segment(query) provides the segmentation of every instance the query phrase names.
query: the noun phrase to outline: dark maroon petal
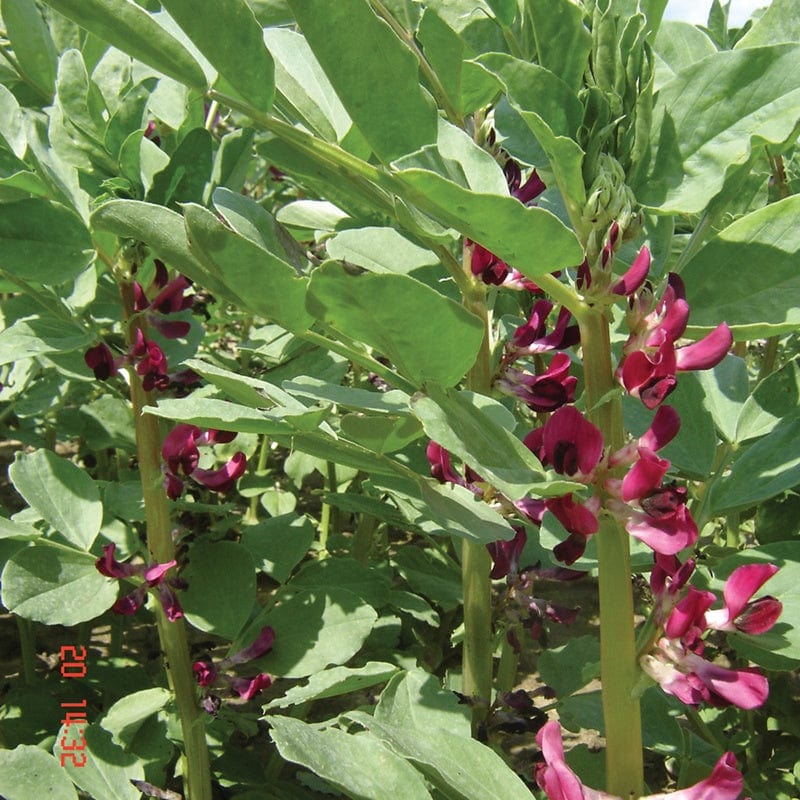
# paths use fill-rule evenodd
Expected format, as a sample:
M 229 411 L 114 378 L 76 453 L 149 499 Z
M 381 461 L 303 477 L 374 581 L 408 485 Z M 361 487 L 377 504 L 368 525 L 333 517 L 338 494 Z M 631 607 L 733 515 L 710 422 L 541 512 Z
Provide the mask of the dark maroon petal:
M 600 461 L 603 449 L 602 433 L 576 409 L 572 406 L 563 406 L 553 413 L 545 425 L 543 444 L 548 461 L 557 472 L 571 476 L 580 473 L 584 475 L 590 474 Z
M 116 543 L 103 545 L 103 557 L 97 559 L 95 565 L 98 571 L 103 575 L 110 578 L 123 579 L 138 574 L 142 573 L 144 567 L 120 563 L 114 559 Z
M 210 444 L 208 445 L 228 443 L 234 440 L 238 434 L 234 431 L 225 431 L 214 429 L 210 429 L 198 439 L 198 444 Z
M 512 190 L 511 194 L 523 204 L 526 205 L 545 191 L 546 186 L 539 176 L 535 169 L 534 169 L 529 177 L 523 185 Z
M 105 343 L 101 343 L 86 351 L 84 358 L 87 365 L 93 372 L 97 380 L 105 380 L 118 374 L 118 370 L 114 360 L 113 355 Z
M 168 283 L 156 297 L 152 301 L 151 306 L 154 310 L 164 314 L 174 313 L 183 310 L 188 307 L 185 301 L 189 300 L 188 306 L 192 304 L 191 299 L 183 297 L 183 292 L 191 286 L 185 276 L 181 275 Z
M 547 457 L 544 448 L 544 426 L 531 431 L 524 439 L 523 442 L 527 448 L 532 451 L 544 466 L 548 466 Z
M 143 605 L 146 595 L 146 584 L 142 585 L 129 594 L 118 599 L 111 608 L 112 612 L 121 615 L 133 615 Z
M 431 469 L 431 475 L 442 483 L 448 482 L 460 485 L 464 485 L 464 481 L 453 469 L 451 465 L 450 456 L 449 452 L 437 443 L 431 440 L 427 446 L 426 453 Z
M 220 492 L 225 492 L 231 490 L 237 481 L 245 472 L 247 463 L 245 454 L 239 450 L 223 467 L 216 470 L 195 469 L 192 473 L 192 478 L 207 488 Z
M 163 483 L 163 487 L 168 497 L 173 500 L 178 499 L 183 494 L 184 488 L 184 482 L 178 476 L 171 472 L 166 472 Z
M 195 678 L 198 685 L 206 687 L 212 684 L 216 679 L 218 674 L 216 668 L 211 660 L 206 659 L 193 662 L 192 668 Z
M 527 540 L 527 535 L 523 527 L 517 527 L 514 538 L 506 541 L 502 540 L 485 545 L 493 560 L 493 567 L 489 576 L 495 580 L 503 578 L 510 574 L 516 574 L 519 569 L 519 559 Z
M 736 617 L 734 624 L 737 630 L 750 635 L 758 635 L 764 633 L 772 628 L 782 613 L 783 607 L 781 602 L 772 596 L 767 596 L 758 599 L 748 604 L 741 614 Z
M 572 494 L 561 497 L 547 499 L 545 502 L 548 510 L 556 516 L 559 521 L 568 532 L 578 534 L 585 538 L 597 532 L 599 525 L 595 514 L 583 504 L 574 502 Z
M 178 339 L 187 336 L 191 329 L 191 323 L 184 321 L 170 321 L 154 315 L 150 319 L 151 324 L 166 338 L 171 339 Z
M 241 678 L 230 678 L 228 679 L 232 689 L 244 700 L 250 700 L 259 693 L 270 686 L 272 682 L 272 677 L 264 672 L 251 679 Z
M 532 498 L 524 498 L 514 503 L 515 507 L 526 517 L 532 522 L 537 525 L 541 525 L 542 519 L 546 509 L 545 501 L 540 499 Z
M 152 284 L 152 288 L 162 288 L 167 284 L 169 277 L 167 268 L 162 259 L 154 258 L 155 272 L 154 278 Z
M 166 583 L 159 584 L 159 600 L 165 612 L 167 618 L 170 622 L 174 622 L 184 616 L 184 614 L 176 594 L 172 590 Z
M 275 639 L 275 633 L 273 628 L 269 626 L 265 626 L 252 644 L 224 660 L 225 665 L 232 665 L 244 663 L 253 660 L 262 656 L 269 652 L 273 646 Z
M 162 446 L 162 456 L 171 471 L 176 474 L 181 471 L 188 476 L 197 466 L 199 459 L 199 452 L 196 444 L 202 433 L 199 427 L 182 423 L 177 425 L 166 437 Z

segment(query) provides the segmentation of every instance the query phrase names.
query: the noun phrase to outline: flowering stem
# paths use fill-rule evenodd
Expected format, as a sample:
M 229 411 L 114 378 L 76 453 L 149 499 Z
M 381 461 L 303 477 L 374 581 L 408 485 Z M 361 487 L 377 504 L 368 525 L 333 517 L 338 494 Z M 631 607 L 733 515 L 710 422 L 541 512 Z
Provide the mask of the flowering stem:
M 643 758 L 640 705 L 634 693 L 639 677 L 636 648 L 630 560 L 629 537 L 614 517 L 602 514 L 597 538 L 599 569 L 601 671 L 606 743 L 607 792 L 623 798 L 638 797 L 643 794 Z M 579 317 L 587 407 L 592 421 L 601 430 L 606 447 L 616 450 L 623 445 L 623 428 L 620 396 L 612 391 L 615 387 L 611 359 L 608 321 L 601 311 L 590 310 Z
M 36 647 L 32 621 L 20 617 L 15 615 L 18 630 L 22 660 L 24 683 L 28 686 L 32 686 L 36 679 L 35 663 L 36 659 Z
M 156 617 L 161 649 L 165 656 L 165 667 L 170 687 L 173 692 L 183 735 L 185 752 L 184 791 L 187 800 L 212 800 L 209 758 L 204 725 L 197 699 L 185 627 L 181 621 L 169 622 L 160 603 L 153 603 L 152 607 Z M 148 550 L 155 562 L 162 563 L 175 559 L 175 549 L 171 534 L 172 529 L 167 498 L 161 484 L 161 436 L 158 417 L 143 412 L 146 406 L 155 404 L 151 395 L 143 389 L 139 375 L 131 369 L 131 393 L 140 476 L 144 499 Z M 132 282 L 121 282 L 120 289 L 125 319 L 131 323 L 128 327 L 128 343 L 135 342 L 136 326 L 141 324 L 141 320 L 131 321 L 134 311 L 134 295 Z
M 465 627 L 462 662 L 462 693 L 476 701 L 473 707 L 473 730 L 477 729 L 485 717 L 491 698 L 493 663 L 491 578 L 491 557 L 483 544 L 465 540 L 462 544 L 462 584 L 464 599 L 464 623 Z M 491 392 L 493 374 L 491 356 L 491 330 L 486 299 L 486 287 L 478 281 L 472 281 L 471 289 L 463 298 L 463 305 L 484 322 L 484 337 L 476 361 L 467 375 L 467 387 L 472 390 L 487 395 Z M 469 274 L 472 247 L 464 245 L 464 272 Z
M 269 449 L 269 437 L 264 433 L 261 438 L 261 443 L 258 461 L 255 473 L 258 477 L 262 476 L 265 470 Z M 256 524 L 258 520 L 258 515 L 259 495 L 256 495 L 251 498 L 249 508 L 244 521 L 248 524 Z

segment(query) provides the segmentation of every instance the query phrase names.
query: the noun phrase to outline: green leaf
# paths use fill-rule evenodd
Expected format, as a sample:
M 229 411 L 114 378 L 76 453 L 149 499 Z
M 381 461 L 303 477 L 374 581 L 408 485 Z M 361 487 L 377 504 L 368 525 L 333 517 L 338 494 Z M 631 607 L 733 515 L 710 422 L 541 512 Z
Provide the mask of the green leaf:
M 214 196 L 214 192 L 218 188 L 233 190 L 237 193 L 242 189 L 247 178 L 247 173 L 251 169 L 253 157 L 253 145 L 255 138 L 255 130 L 251 128 L 241 128 L 224 135 L 221 140 L 215 156 L 211 175 L 204 194 L 204 204 L 208 205 L 208 199 Z
M 126 695 L 112 705 L 103 717 L 100 723 L 101 727 L 110 733 L 114 742 L 128 750 L 136 735 L 146 721 L 152 716 L 165 707 L 172 697 L 171 692 L 164 688 L 157 687 L 136 692 Z
M 359 668 L 334 667 L 310 676 L 305 685 L 292 687 L 286 694 L 269 703 L 269 708 L 285 708 L 307 702 L 336 697 L 365 689 L 385 682 L 398 672 L 398 667 L 392 664 L 371 661 Z
M 591 35 L 584 24 L 582 7 L 570 0 L 526 0 L 525 7 L 526 16 L 531 25 L 535 41 L 539 64 L 561 78 L 565 83 L 575 90 L 579 88 L 587 66 L 592 44 Z
M 652 142 L 654 156 L 651 174 L 638 186 L 633 187 L 640 202 L 665 213 L 699 213 L 722 188 L 727 173 L 748 161 L 754 145 L 765 142 L 781 143 L 793 134 L 800 110 L 800 45 L 787 45 L 719 52 L 689 66 L 659 91 L 653 113 Z
M 316 429 L 319 424 L 327 413 L 326 409 L 304 409 L 301 413 L 294 409 L 278 409 L 274 412 L 256 409 L 221 400 L 201 397 L 190 397 L 181 399 L 161 401 L 158 406 L 147 406 L 147 412 L 165 418 L 191 423 L 200 427 L 247 433 L 258 433 L 272 435 L 291 435 L 302 429 Z
M 240 307 L 273 320 L 292 332 L 306 331 L 312 321 L 305 309 L 306 279 L 298 275 L 295 269 L 279 256 L 267 251 L 227 228 L 214 214 L 199 206 L 191 204 L 185 207 L 185 219 L 191 250 L 198 259 L 206 265 L 206 271 L 213 275 L 216 283 L 225 286 L 224 295 L 232 298 Z
M 95 724 L 82 727 L 82 734 L 87 746 L 84 752 L 86 756 L 86 763 L 79 767 L 70 760 L 65 760 L 65 769 L 76 785 L 87 793 L 94 800 L 138 800 L 141 793 L 130 780 L 144 780 L 144 770 L 142 762 L 135 756 L 112 742 L 111 735 Z M 80 728 L 73 725 L 68 728 L 64 725 L 59 732 L 57 742 L 54 746 L 54 753 L 60 757 L 64 753 L 63 746 L 81 740 Z
M 468 707 L 461 703 L 454 692 L 443 690 L 437 677 L 421 670 L 413 670 L 396 675 L 385 688 L 375 711 L 375 718 L 386 725 L 402 728 L 423 730 L 442 729 L 464 738 L 471 737 L 471 719 Z
M 27 541 L 34 540 L 40 537 L 42 533 L 34 528 L 24 524 L 0 517 L 0 540 L 7 539 L 22 541 Z
M 392 228 L 366 227 L 343 230 L 326 242 L 327 253 L 331 258 L 352 263 L 374 272 L 386 272 L 400 274 L 407 274 L 422 267 L 439 265 L 439 258 L 429 250 L 413 243 Z
M 272 58 L 264 43 L 261 27 L 245 0 L 215 0 L 213 14 L 199 13 L 195 0 L 163 0 L 162 5 L 219 73 L 216 87 L 219 91 L 236 96 L 263 112 L 270 111 L 274 94 L 274 67 Z
M 800 252 L 800 231 L 796 223 L 800 208 L 800 196 L 795 195 L 757 210 L 731 224 L 707 244 L 687 265 L 681 275 L 685 282 L 687 295 L 691 300 L 690 333 L 695 335 L 714 327 L 723 319 L 732 328 L 737 339 L 751 339 L 783 334 L 795 330 L 800 324 L 800 311 L 795 299 L 800 291 L 800 274 L 797 269 L 797 259 Z
M 27 147 L 23 116 L 17 99 L 7 87 L 0 83 L 0 135 L 14 155 L 19 159 L 24 158 Z
M 264 40 L 275 61 L 275 79 L 279 107 L 287 107 L 310 127 L 312 131 L 325 140 L 333 143 L 341 142 L 353 126 L 352 120 L 336 95 L 331 84 L 302 34 L 287 28 L 274 27 L 264 30 Z
M 188 621 L 198 629 L 232 639 L 237 635 L 248 618 L 256 598 L 255 566 L 248 551 L 234 542 L 221 541 L 214 543 L 194 543 L 190 549 L 188 566 L 180 574 L 188 583 L 188 588 L 181 593 L 180 601 Z
M 289 589 L 319 589 L 323 590 L 340 588 L 353 593 L 375 608 L 381 608 L 388 600 L 390 580 L 385 574 L 349 558 L 337 558 L 309 562 L 294 576 L 288 585 Z
M 96 569 L 94 556 L 41 545 L 18 550 L 7 563 L 2 574 L 2 603 L 8 610 L 24 618 L 50 625 L 73 625 L 93 619 L 109 609 L 117 598 L 118 582 L 104 577 Z
M 282 757 L 287 760 L 305 766 L 350 797 L 360 800 L 383 800 L 388 796 L 400 797 L 404 800 L 430 800 L 431 796 L 420 773 L 373 737 L 349 735 L 334 728 L 321 729 L 290 717 L 272 716 L 266 718 L 271 727 L 270 735 Z
M 580 263 L 583 257 L 580 245 L 574 234 L 553 214 L 541 208 L 526 207 L 513 197 L 473 192 L 427 169 L 409 168 L 396 172 L 396 177 L 406 188 L 404 196 L 426 213 L 442 223 L 458 230 L 531 278 Z M 547 248 L 542 250 L 542 242 L 547 242 Z
M 462 100 L 462 72 L 464 65 L 464 59 L 474 54 L 463 39 L 430 7 L 426 7 L 420 20 L 417 37 L 422 45 L 425 58 L 433 68 L 443 87 L 451 105 L 460 112 L 465 112 Z
M 274 517 L 242 529 L 240 542 L 242 546 L 250 552 L 257 569 L 267 574 L 278 583 L 284 583 L 289 577 L 292 571 L 301 561 L 307 553 L 315 537 L 314 527 L 306 516 L 298 516 L 292 513 Z
M 363 712 L 351 712 L 347 716 L 370 731 L 372 735 L 385 742 L 399 755 L 415 764 L 425 776 L 445 797 L 463 800 L 530 800 L 530 790 L 494 750 L 471 738 L 459 735 L 442 728 L 421 728 L 383 723 Z
M 123 237 L 132 238 L 146 243 L 154 250 L 154 254 L 173 267 L 199 283 L 214 294 L 224 295 L 227 291 L 225 285 L 208 270 L 191 252 L 183 217 L 175 212 L 158 205 L 131 200 L 114 200 L 102 205 L 92 214 L 91 221 L 92 227 Z
M 0 332 L 0 364 L 12 363 L 30 357 L 52 353 L 65 353 L 89 347 L 92 341 L 88 333 L 76 325 L 50 315 L 43 317 L 29 317 L 18 320 L 11 326 Z
M 377 612 L 356 595 L 343 589 L 330 588 L 323 590 L 312 589 L 285 595 L 283 591 L 276 596 L 276 605 L 260 614 L 233 646 L 232 650 L 254 638 L 264 625 L 270 625 L 275 631 L 275 646 L 269 654 L 258 660 L 259 667 L 274 675 L 289 678 L 302 678 L 317 673 L 329 665 L 338 665 L 347 662 L 362 646 L 377 620 Z
M 795 358 L 760 382 L 751 395 L 747 398 L 736 422 L 735 441 L 742 442 L 768 434 L 779 424 L 782 419 L 796 417 L 800 412 L 800 358 Z
M 203 197 L 206 184 L 210 177 L 212 165 L 212 136 L 205 128 L 193 128 L 182 140 L 172 155 L 166 167 L 154 175 L 151 188 L 147 196 L 148 201 L 155 204 L 170 205 L 185 203 L 201 202 Z
M 567 644 L 557 648 L 551 648 L 542 653 L 537 663 L 543 681 L 552 688 L 560 699 L 564 699 L 585 686 L 594 679 L 599 677 L 600 652 L 599 639 L 595 636 L 584 636 L 570 640 Z
M 111 44 L 181 83 L 204 92 L 206 88 L 205 74 L 200 66 L 182 44 L 157 23 L 141 8 L 129 0 L 46 0 L 48 5 L 102 40 Z
M 90 548 L 102 525 L 103 510 L 97 486 L 87 473 L 71 462 L 48 450 L 38 450 L 30 454 L 18 453 L 14 462 L 9 469 L 9 476 L 17 490 L 31 507 L 75 546 L 85 550 Z
M 704 405 L 711 414 L 717 429 L 727 442 L 736 442 L 736 428 L 738 418 L 749 393 L 749 383 L 747 367 L 743 359 L 728 354 L 720 363 L 710 370 L 697 371 L 696 376 L 705 394 Z
M 656 56 L 656 89 L 664 85 L 685 68 L 716 52 L 717 49 L 709 37 L 698 27 L 687 22 L 675 20 L 663 20 L 654 43 L 654 52 Z
M 75 278 L 93 261 L 94 253 L 90 237 L 80 218 L 73 212 L 60 204 L 41 198 L 32 198 L 9 203 L 0 203 L 0 269 L 18 277 L 37 283 L 55 285 Z
M 376 411 L 396 415 L 409 414 L 409 396 L 400 390 L 394 389 L 387 392 L 372 391 L 345 386 L 334 385 L 318 379 L 303 375 L 292 381 L 284 382 L 283 389 L 293 396 L 304 397 L 318 401 L 329 402 L 347 408 L 353 408 L 364 411 Z
M 762 15 L 745 35 L 735 43 L 734 49 L 738 49 L 783 43 L 796 43 L 800 38 L 800 8 L 794 0 L 773 0 L 766 7 Z
M 800 419 L 796 418 L 782 421 L 770 433 L 759 440 L 742 454 L 733 464 L 729 474 L 721 479 L 713 488 L 711 496 L 711 506 L 715 514 L 728 510 L 753 506 L 799 484 L 800 478 Z
M 12 750 L 0 749 L 0 794 L 8 800 L 40 800 L 44 795 L 50 800 L 78 800 L 78 796 L 71 781 L 57 759 L 37 746 L 29 745 L 20 745 Z
M 400 372 L 418 384 L 433 381 L 449 386 L 459 381 L 474 362 L 483 337 L 483 326 L 479 319 L 456 303 L 423 284 L 407 276 L 392 274 L 374 274 L 352 275 L 339 263 L 329 262 L 313 272 L 308 292 L 307 307 L 314 316 L 350 337 L 368 344 L 392 361 Z
M 344 436 L 378 453 L 391 453 L 402 449 L 423 435 L 422 427 L 417 420 L 406 415 L 396 417 L 383 414 L 374 414 L 370 415 L 359 413 L 343 415 L 340 420 L 341 432 Z
M 436 108 L 420 85 L 418 63 L 410 49 L 398 39 L 387 23 L 377 17 L 365 0 L 340 0 L 333 4 L 323 0 L 289 0 L 289 4 L 314 54 L 333 85 L 342 103 L 378 157 L 387 163 L 436 139 Z
M 399 549 L 392 559 L 393 565 L 401 576 L 415 592 L 427 598 L 446 612 L 456 609 L 462 602 L 462 590 L 460 572 L 455 564 L 449 561 L 437 551 L 416 546 L 410 546 Z
M 49 31 L 34 0 L 2 0 L 2 18 L 5 24 L 7 36 L 10 41 L 16 59 L 20 66 L 24 78 L 34 85 L 37 90 L 48 100 L 52 97 L 55 83 L 57 52 Z

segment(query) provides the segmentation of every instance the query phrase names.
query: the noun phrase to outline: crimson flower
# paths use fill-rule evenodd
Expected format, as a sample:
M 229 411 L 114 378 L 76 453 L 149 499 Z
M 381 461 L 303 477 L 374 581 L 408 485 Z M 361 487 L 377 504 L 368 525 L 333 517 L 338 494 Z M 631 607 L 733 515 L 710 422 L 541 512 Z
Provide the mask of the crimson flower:
M 497 383 L 499 389 L 515 396 L 524 402 L 533 410 L 539 412 L 550 412 L 573 401 L 578 378 L 568 375 L 571 363 L 569 356 L 564 353 L 558 353 L 553 358 L 550 365 L 544 373 L 536 375 L 509 367 Z
M 272 677 L 266 673 L 259 673 L 249 678 L 230 675 L 224 672 L 234 666 L 245 663 L 261 657 L 272 649 L 275 639 L 274 629 L 270 626 L 264 626 L 254 641 L 247 647 L 217 663 L 208 657 L 194 662 L 192 667 L 197 683 L 206 689 L 223 680 L 242 700 L 249 700 L 271 685 Z M 206 711 L 215 715 L 220 705 L 220 699 L 208 691 L 204 695 L 203 706 Z
M 173 589 L 185 588 L 185 584 L 179 579 L 166 579 L 166 573 L 178 563 L 174 560 L 160 564 L 156 563 L 137 565 L 115 561 L 115 544 L 111 543 L 103 546 L 104 555 L 96 560 L 95 565 L 98 571 L 107 578 L 126 579 L 136 576 L 142 577 L 144 581 L 131 593 L 117 600 L 111 608 L 114 613 L 132 615 L 143 605 L 149 588 L 158 587 L 160 601 L 168 619 L 173 622 L 184 615 Z
M 623 800 L 615 796 L 584 786 L 565 761 L 560 724 L 555 721 L 549 721 L 539 731 L 536 738 L 545 762 L 537 765 L 534 778 L 549 800 Z M 744 781 L 736 766 L 736 760 L 732 753 L 726 752 L 718 760 L 708 778 L 688 788 L 667 794 L 659 793 L 641 798 L 641 800 L 737 800 L 742 790 Z
M 506 346 L 505 361 L 510 361 L 526 355 L 532 355 L 555 349 L 565 349 L 574 345 L 580 341 L 579 329 L 577 325 L 569 325 L 571 314 L 568 309 L 562 307 L 559 311 L 554 329 L 551 333 L 547 333 L 546 322 L 554 306 L 549 300 L 537 300 L 532 309 L 528 321 L 516 329 L 510 341 Z
M 162 446 L 162 454 L 165 464 L 162 470 L 165 474 L 164 487 L 170 499 L 176 499 L 183 493 L 184 481 L 181 475 L 189 477 L 207 488 L 220 492 L 231 491 L 237 480 L 245 473 L 247 463 L 245 454 L 240 451 L 236 453 L 220 468 L 215 470 L 201 469 L 198 466 L 200 456 L 198 446 L 231 442 L 237 433 L 220 431 L 212 429 L 204 433 L 200 428 L 187 424 L 178 424 L 167 436 Z
M 739 631 L 753 635 L 764 633 L 774 625 L 782 611 L 782 603 L 771 595 L 751 601 L 754 593 L 779 570 L 775 564 L 755 563 L 741 566 L 734 570 L 725 583 L 723 590 L 724 605 L 722 609 L 708 611 L 705 616 L 708 627 L 724 631 Z
M 97 380 L 105 380 L 118 374 L 118 369 L 121 364 L 123 359 L 115 359 L 111 351 L 105 343 L 101 343 L 86 351 L 84 358 L 87 365 L 93 372 Z

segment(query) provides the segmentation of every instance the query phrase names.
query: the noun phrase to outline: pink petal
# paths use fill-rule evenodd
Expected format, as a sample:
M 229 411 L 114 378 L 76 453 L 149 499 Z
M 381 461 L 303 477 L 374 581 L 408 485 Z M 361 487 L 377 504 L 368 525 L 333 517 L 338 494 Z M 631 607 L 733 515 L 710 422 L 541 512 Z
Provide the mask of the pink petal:
M 195 469 L 192 473 L 192 478 L 207 488 L 221 492 L 226 492 L 233 488 L 235 483 L 245 472 L 247 463 L 245 454 L 239 450 L 224 466 L 216 470 Z
M 681 506 L 672 517 L 657 519 L 645 513 L 633 512 L 626 525 L 626 530 L 633 536 L 646 544 L 657 553 L 663 555 L 674 555 L 697 540 L 698 532 L 694 521 L 685 506 Z
M 720 758 L 714 767 L 710 776 L 704 780 L 688 788 L 667 794 L 658 794 L 650 796 L 645 800 L 737 800 L 742 791 L 744 782 L 741 774 L 736 768 L 736 759 L 732 753 L 726 752 Z
M 671 612 L 665 626 L 665 635 L 671 639 L 680 639 L 692 628 L 705 629 L 705 613 L 717 599 L 713 592 L 700 590 L 693 586 L 689 586 L 686 596 L 677 603 Z
M 626 502 L 644 497 L 660 487 L 663 478 L 670 466 L 670 462 L 659 458 L 650 450 L 640 447 L 638 450 L 639 458 L 625 476 L 622 482 L 622 499 Z
M 585 800 L 583 786 L 578 778 L 565 761 L 562 741 L 560 723 L 551 720 L 543 726 L 537 734 L 536 738 L 545 760 L 545 765 L 537 766 L 535 777 L 538 784 L 550 800 Z
M 655 452 L 669 444 L 679 431 L 681 423 L 679 415 L 673 407 L 666 405 L 658 408 L 654 416 L 650 428 L 639 438 L 638 445 Z
M 649 250 L 646 246 L 643 246 L 631 266 L 621 278 L 612 286 L 611 291 L 615 294 L 629 296 L 639 289 L 644 282 L 650 269 L 651 257 Z
M 196 468 L 199 459 L 199 454 L 196 443 L 201 434 L 200 428 L 187 424 L 178 424 L 165 438 L 162 448 L 162 456 L 173 473 L 181 471 L 187 476 Z
M 272 677 L 264 672 L 251 679 L 241 678 L 230 678 L 229 682 L 234 691 L 244 700 L 250 700 L 261 691 L 269 687 L 272 682 Z
M 583 504 L 574 502 L 572 495 L 569 494 L 559 498 L 552 498 L 545 501 L 547 509 L 553 513 L 568 532 L 579 534 L 585 538 L 597 532 L 599 525 L 595 514 Z
M 111 543 L 103 546 L 103 557 L 97 559 L 95 565 L 98 571 L 103 575 L 110 578 L 121 579 L 129 577 L 136 574 L 140 574 L 143 570 L 142 566 L 137 566 L 129 564 L 124 564 L 115 560 L 115 543 Z
M 212 684 L 216 679 L 217 675 L 217 671 L 212 662 L 208 660 L 200 660 L 193 663 L 192 668 L 196 682 L 201 686 L 206 687 Z
M 768 596 L 756 600 L 748 604 L 744 611 L 736 617 L 734 624 L 736 629 L 751 635 L 757 635 L 765 632 L 772 628 L 781 614 L 783 609 L 782 603 L 774 597 Z
M 777 565 L 765 563 L 754 563 L 741 566 L 735 569 L 726 581 L 723 590 L 724 601 L 731 620 L 739 616 L 744 609 L 750 599 L 779 569 Z
M 275 634 L 274 629 L 270 626 L 265 626 L 251 645 L 239 651 L 232 656 L 224 660 L 225 666 L 244 663 L 253 660 L 262 656 L 270 651 L 275 641 Z
M 160 564 L 154 564 L 148 567 L 144 573 L 144 577 L 150 587 L 155 586 L 161 583 L 167 571 L 178 564 L 175 560 L 173 560 Z
M 689 654 L 695 671 L 712 692 L 725 702 L 747 710 L 761 706 L 767 699 L 769 688 L 767 679 L 755 668 L 750 668 L 737 670 L 727 669 L 711 663 L 693 654 Z
M 709 369 L 720 363 L 730 349 L 733 341 L 732 333 L 724 321 L 704 338 L 688 346 L 679 348 L 676 352 L 676 364 L 678 370 L 684 371 Z
M 563 406 L 553 413 L 544 428 L 543 446 L 548 460 L 557 472 L 572 476 L 579 472 L 584 475 L 589 475 L 599 462 L 603 451 L 603 439 L 600 430 L 590 422 L 573 406 Z
M 174 622 L 184 616 L 184 614 L 176 594 L 164 583 L 159 584 L 159 600 L 165 612 L 167 618 L 170 622 Z

